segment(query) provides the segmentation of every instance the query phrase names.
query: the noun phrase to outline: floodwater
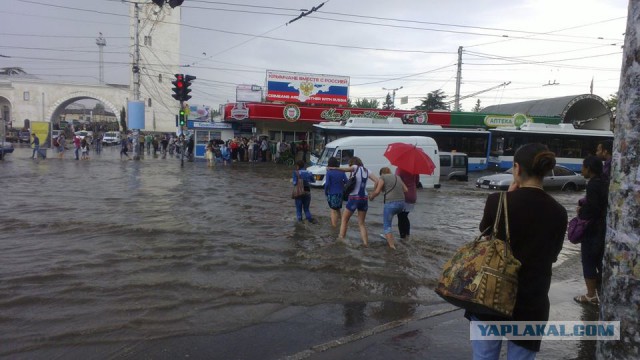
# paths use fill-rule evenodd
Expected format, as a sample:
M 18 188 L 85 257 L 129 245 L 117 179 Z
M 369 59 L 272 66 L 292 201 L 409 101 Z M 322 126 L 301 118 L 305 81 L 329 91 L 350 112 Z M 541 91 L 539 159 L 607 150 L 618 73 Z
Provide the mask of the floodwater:
M 91 160 L 75 161 L 69 152 L 62 161 L 50 151 L 46 160 L 30 160 L 31 150 L 22 146 L 0 164 L 0 357 L 42 358 L 50 347 L 110 344 L 226 332 L 261 322 L 271 314 L 289 306 L 312 306 L 320 304 L 345 304 L 345 311 L 361 311 L 366 304 L 382 304 L 371 321 L 377 324 L 411 316 L 422 307 L 442 302 L 432 291 L 443 262 L 456 248 L 476 234 L 487 192 L 473 188 L 473 182 L 444 182 L 441 190 L 420 189 L 416 209 L 411 215 L 412 240 L 400 243 L 394 252 L 378 236 L 382 229 L 382 204 L 378 200 L 371 202 L 367 220 L 371 247 L 362 248 L 355 219 L 351 221 L 346 244 L 336 242 L 337 231 L 330 227 L 329 212 L 321 190 L 313 188 L 311 208 L 318 224 L 297 223 L 291 194 L 291 168 L 270 163 L 246 163 L 208 168 L 205 162 L 185 162 L 182 168 L 178 159 L 146 156 L 140 161 L 120 161 L 118 147 L 105 148 L 101 154 L 91 153 Z M 572 212 L 580 193 L 555 193 L 556 198 Z M 558 344 L 559 358 L 576 358 L 576 345 Z M 556 271 L 556 276 L 580 279 L 578 267 L 572 266 L 569 270 Z M 563 250 L 560 263 L 579 258 L 575 248 Z

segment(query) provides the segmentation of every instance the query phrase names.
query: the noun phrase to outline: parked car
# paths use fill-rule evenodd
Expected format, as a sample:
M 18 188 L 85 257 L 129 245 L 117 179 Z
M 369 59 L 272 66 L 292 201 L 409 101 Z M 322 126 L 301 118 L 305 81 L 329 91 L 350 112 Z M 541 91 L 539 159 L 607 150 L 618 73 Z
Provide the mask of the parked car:
M 81 140 L 85 138 L 86 137 L 88 142 L 91 142 L 93 138 L 93 133 L 92 131 L 80 130 L 75 132 L 75 135 L 79 137 L 80 139 Z
M 19 131 L 18 135 L 18 139 L 19 143 L 30 143 L 31 140 L 30 131 L 26 130 L 22 130 L 24 131 Z
M 105 133 L 104 133 L 102 141 L 103 144 L 108 146 L 109 145 L 116 145 L 120 143 L 121 139 L 121 133 L 118 131 L 109 131 Z
M 552 171 L 543 177 L 543 186 L 545 190 L 558 189 L 564 191 L 576 191 L 585 189 L 586 185 L 586 179 L 581 175 L 561 165 L 556 165 Z M 502 190 L 507 190 L 513 181 L 513 176 L 512 172 L 513 168 L 512 168 L 502 173 L 479 177 L 476 181 L 476 188 Z
M 449 180 L 468 181 L 468 158 L 467 154 L 458 152 L 439 152 L 440 168 L 440 176 Z

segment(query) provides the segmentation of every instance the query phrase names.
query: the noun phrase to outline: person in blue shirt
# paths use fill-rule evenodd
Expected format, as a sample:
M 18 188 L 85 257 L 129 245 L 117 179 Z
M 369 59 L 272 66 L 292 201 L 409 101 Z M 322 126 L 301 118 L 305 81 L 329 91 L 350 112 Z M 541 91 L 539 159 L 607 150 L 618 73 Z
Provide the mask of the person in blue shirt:
M 341 171 L 333 169 L 327 169 L 325 179 L 324 189 L 328 204 L 330 208 L 330 213 L 331 223 L 334 228 L 338 226 L 338 221 L 341 217 L 341 212 L 343 200 L 343 189 L 348 179 L 345 173 Z M 340 165 L 338 159 L 335 157 L 330 157 L 328 161 L 328 167 L 338 168 Z
M 312 174 L 305 170 L 305 162 L 302 160 L 298 160 L 295 165 L 296 165 L 296 169 L 293 173 L 292 180 L 293 185 L 296 186 L 299 181 L 303 181 L 303 187 L 305 191 L 304 195 L 298 197 L 294 199 L 295 201 L 297 220 L 302 222 L 302 212 L 304 211 L 305 216 L 308 221 L 315 224 L 315 219 L 313 218 L 311 213 L 309 209 L 311 199 L 309 182 L 315 182 Z

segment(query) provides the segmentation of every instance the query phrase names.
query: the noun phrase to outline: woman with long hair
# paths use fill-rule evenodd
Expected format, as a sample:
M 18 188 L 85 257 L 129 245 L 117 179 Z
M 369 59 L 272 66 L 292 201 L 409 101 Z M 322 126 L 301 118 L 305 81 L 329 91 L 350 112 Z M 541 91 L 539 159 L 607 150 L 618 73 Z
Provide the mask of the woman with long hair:
M 348 223 L 352 215 L 357 211 L 358 219 L 358 223 L 361 239 L 365 247 L 368 246 L 368 233 L 365 224 L 366 215 L 368 210 L 368 194 L 366 188 L 367 181 L 371 178 L 374 182 L 377 181 L 377 177 L 369 172 L 364 166 L 361 159 L 355 155 L 349 162 L 349 167 L 343 168 L 337 168 L 329 167 L 326 169 L 333 169 L 354 174 L 356 178 L 356 183 L 354 188 L 349 195 L 345 209 L 342 215 L 339 238 L 343 242 L 348 228 Z

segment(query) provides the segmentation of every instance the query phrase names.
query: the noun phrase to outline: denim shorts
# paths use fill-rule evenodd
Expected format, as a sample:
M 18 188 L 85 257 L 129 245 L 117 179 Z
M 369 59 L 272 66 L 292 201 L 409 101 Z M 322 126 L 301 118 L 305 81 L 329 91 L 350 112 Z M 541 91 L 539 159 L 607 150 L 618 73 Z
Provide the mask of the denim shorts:
M 346 206 L 345 205 L 346 209 L 352 212 L 355 212 L 356 210 L 365 212 L 368 211 L 368 199 L 365 195 L 365 197 L 355 196 L 349 196 Z

